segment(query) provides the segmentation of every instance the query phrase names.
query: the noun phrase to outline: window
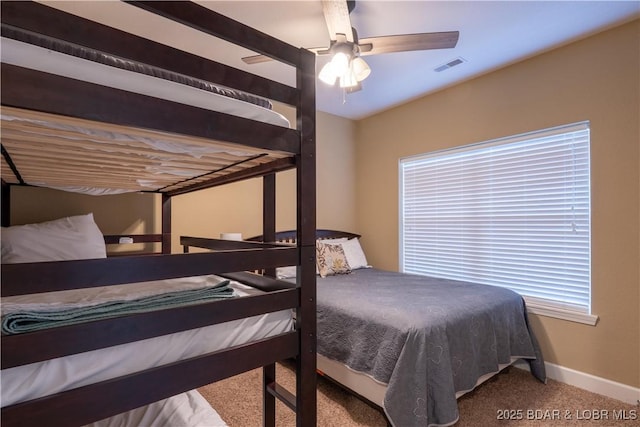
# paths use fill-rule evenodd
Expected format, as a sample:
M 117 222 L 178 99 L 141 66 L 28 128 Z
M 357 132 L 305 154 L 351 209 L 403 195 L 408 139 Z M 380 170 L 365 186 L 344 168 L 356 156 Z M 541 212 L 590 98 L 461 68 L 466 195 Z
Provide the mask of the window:
M 400 265 L 403 272 L 468 281 L 510 288 L 524 296 L 532 312 L 593 324 L 598 319 L 590 313 L 590 198 L 589 123 L 574 124 L 412 157 L 400 160 Z

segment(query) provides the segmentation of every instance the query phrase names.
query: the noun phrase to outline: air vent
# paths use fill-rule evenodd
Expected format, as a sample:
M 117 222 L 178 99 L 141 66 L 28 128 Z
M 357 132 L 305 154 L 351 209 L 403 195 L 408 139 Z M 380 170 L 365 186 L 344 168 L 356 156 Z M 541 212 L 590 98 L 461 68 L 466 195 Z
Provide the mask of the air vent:
M 434 71 L 439 72 L 441 72 L 448 69 L 460 64 L 464 62 L 466 62 L 466 60 L 461 57 L 458 57 L 445 64 L 442 65 L 434 69 Z

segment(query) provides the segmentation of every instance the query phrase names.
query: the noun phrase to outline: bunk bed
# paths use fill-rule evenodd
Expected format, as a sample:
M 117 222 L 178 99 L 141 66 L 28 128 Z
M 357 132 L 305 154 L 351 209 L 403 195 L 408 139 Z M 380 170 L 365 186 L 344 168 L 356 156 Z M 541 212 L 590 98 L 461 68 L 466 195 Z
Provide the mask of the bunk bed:
M 369 265 L 359 242 L 360 235 L 342 231 L 319 229 L 317 233 L 318 244 L 317 263 L 319 267 L 317 283 L 317 364 L 319 373 L 358 395 L 383 411 L 391 426 L 408 426 L 451 425 L 459 420 L 456 399 L 520 359 L 527 361 L 534 376 L 542 381 L 546 381 L 543 357 L 535 336 L 529 326 L 523 297 L 508 289 L 466 282 L 380 270 Z M 272 242 L 295 244 L 295 231 L 281 231 Z M 294 267 L 278 268 L 277 277 L 294 281 L 298 270 Z M 261 235 L 247 239 L 258 242 L 270 242 Z M 327 246 L 337 248 L 330 254 L 322 254 Z M 322 263 L 331 265 L 332 271 L 323 271 Z
M 2 227 L 10 226 L 11 188 L 20 185 L 33 185 L 93 194 L 110 194 L 141 191 L 160 194 L 162 215 L 161 234 L 104 237 L 105 243 L 157 242 L 162 252 L 148 255 L 2 263 L 2 301 L 29 300 L 34 294 L 48 296 L 130 286 L 167 280 L 180 283 L 183 278 L 214 277 L 236 288 L 232 297 L 13 334 L 1 335 L 2 390 L 25 390 L 24 396 L 3 397 L 1 419 L 3 426 L 42 425 L 73 426 L 89 424 L 129 411 L 129 420 L 140 420 L 158 402 L 171 401 L 173 396 L 195 402 L 191 389 L 249 370 L 263 366 L 264 392 L 264 426 L 274 426 L 276 397 L 296 412 L 297 426 L 316 425 L 315 338 L 315 56 L 191 2 L 133 2 L 129 5 L 269 57 L 296 69 L 296 87 L 285 85 L 34 2 L 2 2 Z M 256 177 L 263 179 L 263 231 L 266 236 L 275 236 L 275 173 L 296 168 L 297 192 L 297 244 L 293 246 L 207 239 L 211 252 L 171 254 L 171 199 L 177 195 Z M 216 328 L 214 335 L 225 332 L 229 324 L 284 312 L 291 323 L 291 309 L 296 314 L 293 327 L 190 354 L 185 352 L 159 362 L 137 344 Z M 95 364 L 109 361 L 113 350 L 122 348 L 121 370 L 102 377 L 85 376 L 53 390 L 43 389 L 23 372 L 57 372 L 54 362 L 63 360 L 67 369 L 84 356 Z M 295 394 L 276 384 L 275 361 L 294 358 L 297 378 Z M 295 129 L 263 117 L 269 99 L 296 109 Z M 250 270 L 272 271 L 283 265 L 299 265 L 301 274 L 295 284 L 239 272 Z M 107 81 L 96 81 L 94 71 L 78 71 L 87 61 L 98 67 L 108 67 Z M 134 74 L 152 78 L 154 89 L 139 81 L 128 86 Z M 259 105 L 246 114 L 240 104 L 248 100 Z M 147 360 L 135 365 L 129 361 L 137 351 Z M 31 60 L 44 52 L 45 61 Z M 219 105 L 233 103 L 231 110 Z M 10 384 L 11 378 L 24 384 Z

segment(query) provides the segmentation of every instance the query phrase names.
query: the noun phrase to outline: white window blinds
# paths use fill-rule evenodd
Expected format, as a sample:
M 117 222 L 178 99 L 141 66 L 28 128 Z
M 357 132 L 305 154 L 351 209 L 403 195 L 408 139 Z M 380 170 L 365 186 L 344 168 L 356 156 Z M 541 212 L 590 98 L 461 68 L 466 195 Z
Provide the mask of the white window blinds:
M 590 314 L 590 197 L 589 124 L 584 122 L 576 124 L 403 159 L 400 163 L 400 261 L 401 271 L 506 287 L 518 292 L 527 298 L 527 303 Z

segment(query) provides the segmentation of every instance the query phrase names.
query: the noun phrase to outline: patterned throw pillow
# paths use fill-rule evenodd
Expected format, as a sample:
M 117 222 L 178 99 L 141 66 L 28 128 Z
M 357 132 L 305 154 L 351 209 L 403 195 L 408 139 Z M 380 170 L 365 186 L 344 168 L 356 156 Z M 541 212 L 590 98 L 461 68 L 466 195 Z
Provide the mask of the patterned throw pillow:
M 316 242 L 316 257 L 318 270 L 321 277 L 338 274 L 347 274 L 351 272 L 351 270 L 344 252 L 343 248 L 339 245 Z

